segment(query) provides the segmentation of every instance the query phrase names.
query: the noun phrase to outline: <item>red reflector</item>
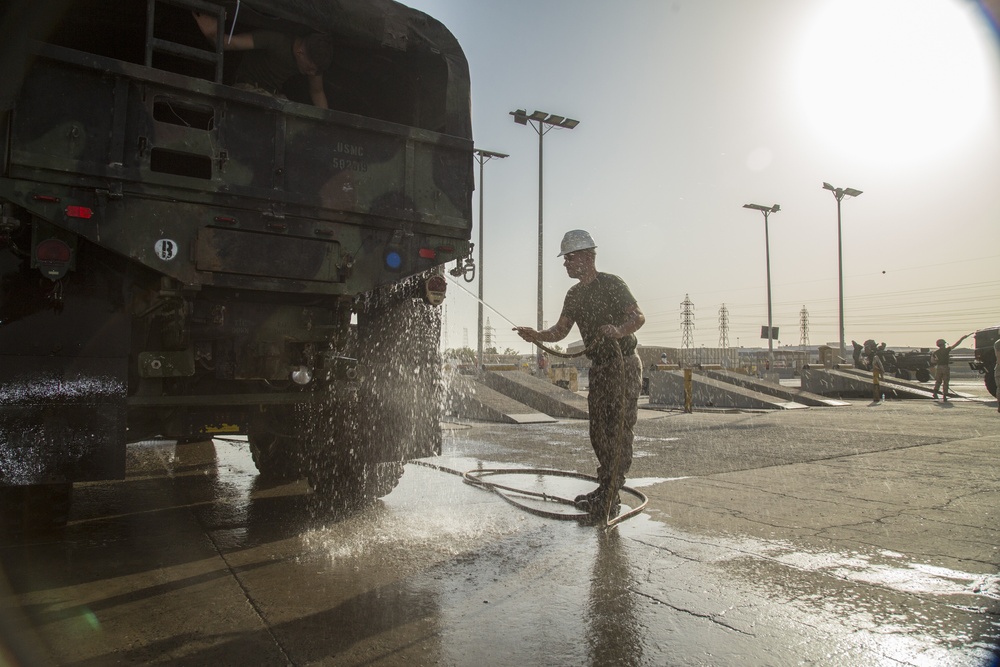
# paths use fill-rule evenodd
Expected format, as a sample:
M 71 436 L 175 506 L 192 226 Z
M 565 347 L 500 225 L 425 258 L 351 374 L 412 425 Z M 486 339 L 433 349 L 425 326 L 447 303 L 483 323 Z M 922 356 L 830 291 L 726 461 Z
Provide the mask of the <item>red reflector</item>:
M 71 255 L 71 249 L 66 243 L 58 239 L 48 239 L 38 244 L 35 251 L 37 261 L 43 263 L 65 263 L 70 261 Z
M 53 203 L 57 203 L 60 201 L 58 197 L 52 196 L 35 194 L 31 197 L 36 201 L 39 201 Z
M 436 250 L 429 248 L 419 248 L 419 257 L 426 259 L 435 259 L 436 255 Z
M 432 292 L 440 292 L 442 293 L 447 291 L 447 281 L 442 275 L 434 275 L 427 280 L 427 289 Z
M 66 207 L 65 214 L 69 217 L 87 219 L 91 218 L 93 214 L 92 210 L 86 207 L 70 205 Z
M 236 218 L 225 216 L 217 216 L 213 219 L 217 222 L 229 224 L 235 224 L 238 222 Z

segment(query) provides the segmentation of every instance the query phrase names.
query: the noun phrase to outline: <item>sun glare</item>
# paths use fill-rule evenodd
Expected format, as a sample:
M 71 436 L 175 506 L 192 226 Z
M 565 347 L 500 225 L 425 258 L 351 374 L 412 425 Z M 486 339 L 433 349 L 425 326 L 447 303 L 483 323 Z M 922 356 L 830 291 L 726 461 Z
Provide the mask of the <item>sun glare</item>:
M 825 5 L 805 31 L 796 70 L 796 87 L 804 119 L 819 138 L 848 155 L 871 162 L 895 164 L 931 159 L 967 139 L 986 113 L 989 85 L 986 49 L 976 28 L 973 3 L 950 0 L 836 0 Z

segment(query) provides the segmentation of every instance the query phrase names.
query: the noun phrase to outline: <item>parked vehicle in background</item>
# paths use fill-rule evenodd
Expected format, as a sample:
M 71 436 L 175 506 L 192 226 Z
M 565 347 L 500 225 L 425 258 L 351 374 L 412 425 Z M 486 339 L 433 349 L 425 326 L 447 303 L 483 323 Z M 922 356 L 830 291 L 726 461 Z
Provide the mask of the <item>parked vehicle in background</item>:
M 885 372 L 891 374 L 895 377 L 906 380 L 915 379 L 920 382 L 928 382 L 931 378 L 931 352 L 928 348 L 901 353 L 890 350 L 876 344 L 874 340 L 868 339 L 863 346 L 852 340 L 854 347 L 853 359 L 855 368 L 870 370 L 868 363 L 868 349 L 875 350 L 881 360 Z
M 440 448 L 440 306 L 446 290 L 445 263 L 468 276 L 471 266 L 471 202 L 474 185 L 468 65 L 454 37 L 433 18 L 393 2 L 250 0 L 225 5 L 194 0 L 13 0 L 0 13 L 0 245 L 0 485 L 5 492 L 0 514 L 24 523 L 65 519 L 72 482 L 124 478 L 126 443 L 154 437 L 185 439 L 244 433 L 262 476 L 307 476 L 318 495 L 353 504 L 385 494 L 397 484 L 405 460 Z M 309 105 L 308 90 L 291 81 L 283 99 L 227 86 L 240 53 L 207 46 L 191 12 L 214 13 L 223 34 L 264 27 L 293 35 L 322 30 L 336 43 L 333 64 L 324 74 L 331 111 Z
M 886 370 L 892 373 L 896 377 L 907 380 L 915 379 L 920 382 L 928 382 L 931 378 L 931 352 L 927 349 L 902 353 L 892 353 L 890 365 Z
M 1000 336 L 1000 326 L 978 330 L 975 334 L 975 344 L 974 359 L 969 362 L 971 368 L 984 375 L 985 386 L 991 395 L 997 397 L 997 386 L 995 372 L 997 361 L 996 353 L 994 347 L 995 342 Z

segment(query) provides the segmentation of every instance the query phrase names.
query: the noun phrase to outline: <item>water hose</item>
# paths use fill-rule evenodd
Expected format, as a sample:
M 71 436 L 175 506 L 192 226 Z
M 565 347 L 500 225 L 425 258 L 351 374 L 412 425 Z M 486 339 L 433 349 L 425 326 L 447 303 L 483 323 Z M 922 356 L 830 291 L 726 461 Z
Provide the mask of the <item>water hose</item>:
M 522 489 L 484 480 L 483 477 L 502 475 L 523 475 L 565 477 L 597 482 L 597 477 L 590 475 L 553 469 L 533 468 L 503 468 L 479 469 L 462 472 L 421 460 L 412 460 L 411 463 L 462 477 L 464 482 L 472 486 L 496 493 L 507 502 L 529 513 L 545 518 L 586 522 L 594 518 L 588 513 L 572 513 L 543 510 L 517 501 L 513 494 L 540 499 L 544 501 L 576 507 L 573 500 L 549 494 Z M 624 485 L 620 491 L 636 498 L 640 502 L 636 507 L 606 522 L 606 528 L 612 527 L 643 512 L 648 504 L 648 499 L 642 492 Z

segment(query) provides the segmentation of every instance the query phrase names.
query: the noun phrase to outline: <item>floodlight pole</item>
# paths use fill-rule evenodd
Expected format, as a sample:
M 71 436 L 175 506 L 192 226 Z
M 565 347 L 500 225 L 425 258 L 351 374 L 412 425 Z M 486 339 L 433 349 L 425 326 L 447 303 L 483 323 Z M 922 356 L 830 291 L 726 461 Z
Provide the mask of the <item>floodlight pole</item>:
M 580 121 L 536 110 L 529 116 L 523 108 L 509 113 L 517 124 L 530 125 L 539 135 L 538 166 L 538 221 L 537 262 L 538 266 L 537 287 L 537 330 L 541 331 L 543 327 L 543 157 L 543 136 L 554 127 L 565 129 L 574 129 Z M 539 347 L 536 358 L 537 367 L 541 369 L 543 354 Z
M 839 355 L 842 360 L 846 360 L 845 328 L 844 319 L 844 291 L 843 270 L 842 237 L 841 210 L 841 202 L 845 196 L 857 197 L 862 191 L 851 188 L 834 188 L 831 184 L 824 182 L 822 187 L 832 192 L 837 202 L 838 251 L 839 297 L 839 341 L 840 351 Z
M 764 217 L 765 227 L 766 269 L 767 301 L 767 323 L 768 355 L 770 369 L 774 368 L 772 312 L 769 243 L 768 217 L 770 213 L 777 212 L 781 209 L 777 203 L 770 207 L 756 204 L 746 204 L 742 207 L 750 209 L 762 211 Z
M 484 297 L 483 282 L 484 253 L 483 249 L 484 233 L 484 208 L 483 204 L 484 192 L 484 164 L 491 159 L 503 159 L 509 155 L 480 149 L 474 149 L 474 154 L 479 166 L 479 234 L 478 273 L 478 295 L 477 358 L 477 373 L 482 372 L 484 361 L 483 351 L 484 337 L 484 322 L 483 301 Z

